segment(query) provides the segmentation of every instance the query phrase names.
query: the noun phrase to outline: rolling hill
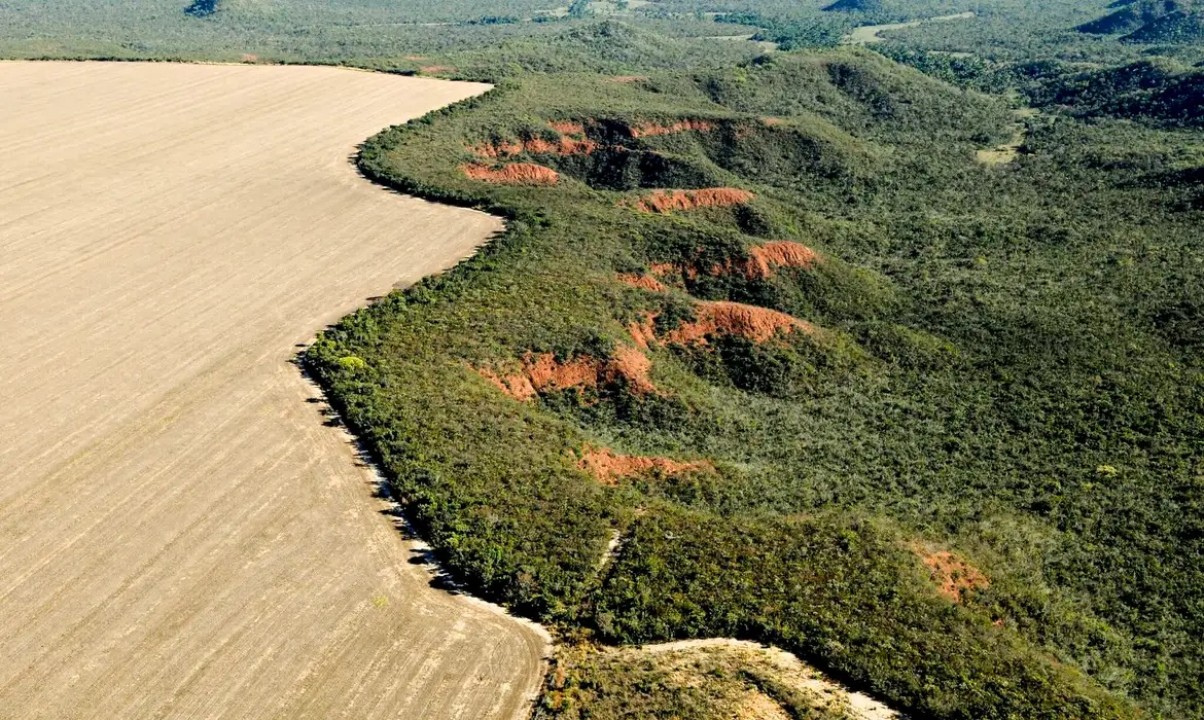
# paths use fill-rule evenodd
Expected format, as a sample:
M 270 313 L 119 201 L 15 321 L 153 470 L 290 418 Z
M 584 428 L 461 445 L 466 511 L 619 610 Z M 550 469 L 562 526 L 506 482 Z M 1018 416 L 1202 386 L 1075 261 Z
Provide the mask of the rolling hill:
M 1079 31 L 1090 34 L 1121 35 L 1124 41 L 1138 43 L 1192 43 L 1204 38 L 1204 10 L 1193 0 L 1137 0 L 1119 6 L 1114 12 L 1099 19 L 1079 26 Z
M 1198 716 L 1201 638 L 1198 485 L 1192 463 L 1201 362 L 1191 344 L 1172 340 L 1157 317 L 1196 327 L 1198 195 L 1164 145 L 1183 140 L 1155 127 L 1033 120 L 1015 163 L 985 168 L 974 155 L 1013 136 L 1015 116 L 998 100 L 952 87 L 864 51 L 780 54 L 721 70 L 627 75 L 518 73 L 491 96 L 372 140 L 360 160 L 365 173 L 408 193 L 490 209 L 509 218 L 509 231 L 470 263 L 346 319 L 314 345 L 306 360 L 377 459 L 450 570 L 476 591 L 592 642 L 623 643 L 729 636 L 779 645 L 910 715 L 935 718 L 1130 718 L 1148 712 Z

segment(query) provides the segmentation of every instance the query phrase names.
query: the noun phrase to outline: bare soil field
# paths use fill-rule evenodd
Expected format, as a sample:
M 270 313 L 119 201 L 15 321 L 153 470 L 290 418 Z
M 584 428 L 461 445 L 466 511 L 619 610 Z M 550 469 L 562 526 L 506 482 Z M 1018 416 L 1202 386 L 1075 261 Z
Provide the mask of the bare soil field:
M 522 716 L 540 680 L 547 643 L 537 630 L 474 601 L 431 588 L 416 547 L 400 537 L 343 431 L 326 426 L 317 393 L 290 362 L 299 344 L 370 297 L 450 266 L 500 228 L 492 216 L 404 198 L 358 178 L 348 159 L 356 144 L 382 128 L 483 91 L 486 86 L 322 68 L 152 64 L 0 63 L 0 624 L 0 718 L 506 718 Z
M 940 16 L 925 19 L 899 23 L 860 26 L 855 28 L 841 41 L 845 44 L 854 45 L 863 45 L 883 42 L 887 39 L 882 37 L 881 33 L 915 28 L 927 23 L 961 20 L 969 20 L 975 18 L 976 14 L 970 11 Z

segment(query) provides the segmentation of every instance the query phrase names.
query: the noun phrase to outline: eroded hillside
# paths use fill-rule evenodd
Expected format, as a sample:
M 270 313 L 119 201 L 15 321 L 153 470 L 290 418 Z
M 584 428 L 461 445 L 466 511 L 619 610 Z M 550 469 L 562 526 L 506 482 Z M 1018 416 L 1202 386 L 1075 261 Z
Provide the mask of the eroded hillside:
M 1191 553 L 1167 554 L 1200 542 L 1189 508 L 1200 501 L 1191 456 L 1198 443 L 1199 356 L 1167 338 L 1156 319 L 1174 311 L 1194 323 L 1190 301 L 1203 282 L 1193 237 L 1201 206 L 1189 183 L 1167 190 L 1164 173 L 1195 173 L 1193 155 L 1159 156 L 1163 130 L 1032 120 L 1013 161 L 986 167 L 974 157 L 1015 134 L 1015 115 L 999 100 L 956 89 L 863 51 L 767 57 L 728 71 L 643 76 L 519 75 L 490 96 L 375 138 L 361 156 L 366 173 L 406 191 L 504 214 L 510 230 L 465 266 L 346 319 L 316 344 L 308 357 L 450 568 L 478 591 L 571 632 L 615 643 L 732 636 L 776 644 L 911 714 L 929 717 L 1136 718 L 1139 706 L 1197 711 L 1200 570 Z M 1133 174 L 1136 157 L 1160 160 Z

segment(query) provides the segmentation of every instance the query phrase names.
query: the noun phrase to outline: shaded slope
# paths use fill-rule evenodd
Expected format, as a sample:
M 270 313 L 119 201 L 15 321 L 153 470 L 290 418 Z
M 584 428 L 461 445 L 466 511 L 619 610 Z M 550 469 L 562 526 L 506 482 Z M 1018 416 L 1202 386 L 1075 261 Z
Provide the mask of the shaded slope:
M 1111 68 L 1078 71 L 1067 69 L 1054 71 L 1034 82 L 1029 90 L 1030 100 L 1036 105 L 1064 110 L 1081 117 L 1112 117 L 1129 118 L 1142 123 L 1173 127 L 1200 127 L 1204 120 L 1204 70 L 1184 67 L 1165 62 L 1144 61 Z
M 1176 17 L 1185 14 L 1191 7 L 1190 0 L 1136 0 L 1135 2 L 1125 3 L 1113 12 L 1094 21 L 1079 26 L 1078 31 L 1093 34 L 1124 34 L 1136 31 L 1150 23 L 1170 17 Z
M 1113 13 L 1078 27 L 1079 32 L 1107 35 L 1123 35 L 1123 40 L 1136 43 L 1194 43 L 1204 37 L 1204 12 L 1194 0 L 1138 0 L 1134 2 L 1121 4 Z

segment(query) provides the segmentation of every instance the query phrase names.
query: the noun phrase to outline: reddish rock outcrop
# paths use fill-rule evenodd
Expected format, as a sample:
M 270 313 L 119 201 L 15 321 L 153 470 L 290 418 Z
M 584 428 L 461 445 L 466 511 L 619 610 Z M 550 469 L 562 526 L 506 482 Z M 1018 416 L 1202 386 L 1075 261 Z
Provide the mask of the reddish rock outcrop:
M 657 473 L 673 475 L 685 472 L 714 471 L 714 466 L 708 461 L 678 461 L 661 457 L 627 456 L 618 454 L 608 449 L 587 449 L 578 464 L 579 468 L 593 475 L 601 484 L 614 486 L 622 479 Z
M 812 325 L 785 313 L 761 307 L 726 301 L 699 302 L 695 307 L 696 320 L 678 326 L 664 337 L 665 342 L 683 345 L 705 345 L 709 336 L 725 335 L 741 337 L 756 343 L 766 342 L 779 334 L 787 334 L 798 331 L 814 334 L 817 329 Z
M 657 213 L 666 213 L 676 211 L 685 211 L 708 207 L 729 207 L 748 203 L 754 198 L 753 194 L 742 189 L 721 187 L 690 190 L 657 190 L 640 197 L 634 204 L 635 208 L 644 212 Z
M 467 164 L 462 166 L 462 172 L 471 179 L 492 183 L 520 185 L 555 185 L 559 180 L 559 175 L 553 170 L 543 166 L 530 163 L 513 163 L 495 167 L 480 164 Z

